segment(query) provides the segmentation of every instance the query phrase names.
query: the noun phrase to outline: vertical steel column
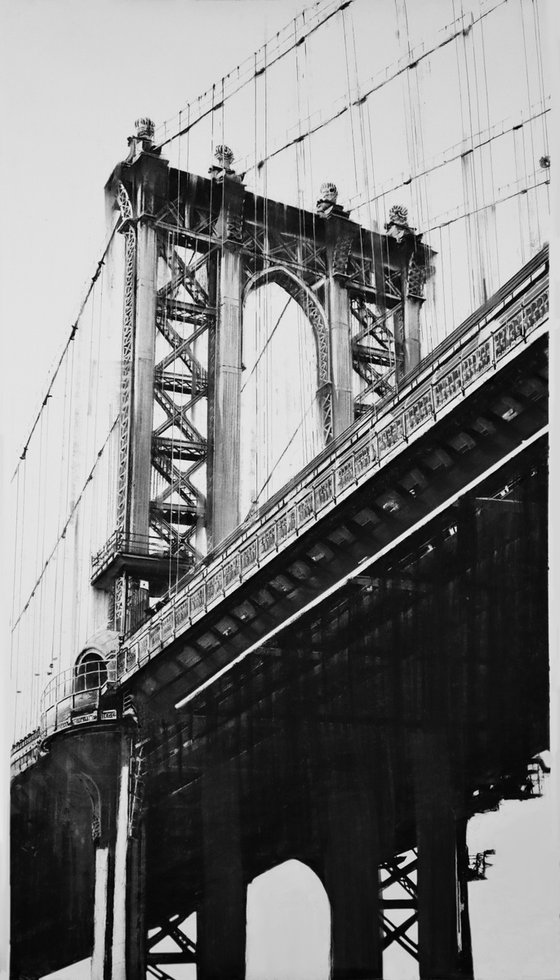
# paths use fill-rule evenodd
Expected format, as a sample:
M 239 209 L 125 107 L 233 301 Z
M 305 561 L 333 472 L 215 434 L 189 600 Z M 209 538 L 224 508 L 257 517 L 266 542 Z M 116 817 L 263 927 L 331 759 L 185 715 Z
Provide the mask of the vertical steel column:
M 452 980 L 474 977 L 467 916 L 464 820 L 457 820 L 458 802 L 452 786 L 449 757 L 444 744 L 445 732 L 418 732 L 413 737 L 412 745 L 415 776 L 417 841 L 418 847 L 418 896 L 419 960 L 421 980 Z
M 198 980 L 242 980 L 245 976 L 246 928 L 246 886 L 243 869 L 237 771 L 234 765 L 225 763 L 208 770 L 202 776 L 201 795 L 203 846 L 203 892 L 198 918 L 197 944 L 198 958 Z
M 424 285 L 427 271 L 425 266 L 426 256 L 421 241 L 422 236 L 417 234 L 408 224 L 407 209 L 399 205 L 395 205 L 390 209 L 388 221 L 385 226 L 389 237 L 394 238 L 398 245 L 402 302 L 402 311 L 395 324 L 395 339 L 397 343 L 397 364 L 396 377 L 398 382 L 416 367 L 420 361 L 421 347 L 420 312 L 424 299 Z
M 328 260 L 327 306 L 330 337 L 331 369 L 333 406 L 333 437 L 339 435 L 353 422 L 352 365 L 351 328 L 351 313 L 348 293 L 344 286 L 349 255 L 355 228 L 350 222 L 337 216 L 331 216 L 327 225 L 329 244 L 327 252 Z
M 379 916 L 379 853 L 378 830 L 374 808 L 363 793 L 348 795 L 343 791 L 333 794 L 329 805 L 328 822 L 328 844 L 325 865 L 325 885 L 331 904 L 331 938 L 332 980 L 382 980 L 382 940 Z
M 107 843 L 98 842 L 95 851 L 94 916 L 94 925 L 93 946 L 91 968 L 91 980 L 104 980 L 106 975 L 105 966 L 107 959 L 107 951 L 111 938 L 109 907 L 109 866 L 110 860 L 109 847 Z
M 107 208 L 119 206 L 126 243 L 121 378 L 119 461 L 117 497 L 117 533 L 120 537 L 119 547 L 127 549 L 129 535 L 147 540 L 149 532 L 154 373 L 157 291 L 157 241 L 154 220 L 168 196 L 168 162 L 159 158 L 149 135 L 130 139 L 131 152 L 127 160 L 116 169 L 106 185 Z M 113 626 L 120 632 L 126 631 L 130 624 L 128 616 L 132 584 L 136 589 L 139 583 L 133 583 L 125 571 L 114 582 Z M 139 120 L 140 129 L 145 122 L 153 133 L 153 124 L 148 120 Z
M 131 735 L 122 733 L 112 783 L 109 772 L 105 773 L 100 794 L 100 833 L 95 852 L 94 916 L 94 935 L 92 957 L 92 980 L 135 980 L 145 974 L 143 839 L 132 840 L 129 835 Z
M 240 522 L 239 488 L 240 484 L 240 411 L 242 331 L 241 286 L 241 254 L 235 244 L 224 243 L 221 252 L 219 279 L 219 295 L 214 344 L 213 401 L 213 431 L 209 434 L 212 441 L 210 460 L 209 500 L 210 508 L 210 547 L 216 547 Z
M 399 382 L 420 363 L 421 356 L 421 340 L 420 313 L 424 299 L 423 291 L 425 271 L 415 263 L 412 253 L 414 242 L 412 235 L 407 235 L 407 239 L 400 245 L 403 251 L 401 266 L 402 313 L 397 319 L 395 329 L 395 339 L 397 343 L 397 355 L 396 378 Z
M 423 298 L 412 295 L 410 289 L 410 272 L 405 276 L 405 292 L 403 296 L 404 315 L 403 360 L 402 376 L 406 375 L 418 365 L 421 359 L 420 350 L 420 314 Z
M 149 518 L 151 467 L 151 447 L 153 424 L 153 399 L 156 317 L 157 281 L 157 240 L 153 221 L 143 216 L 137 222 L 137 261 L 132 393 L 132 415 L 129 476 L 128 529 L 131 536 L 147 538 L 149 531 Z
M 132 980 L 127 974 L 127 870 L 130 758 L 130 744 L 128 738 L 123 737 L 121 747 L 120 771 L 114 837 L 114 878 L 112 912 L 113 930 L 111 949 L 111 980 Z

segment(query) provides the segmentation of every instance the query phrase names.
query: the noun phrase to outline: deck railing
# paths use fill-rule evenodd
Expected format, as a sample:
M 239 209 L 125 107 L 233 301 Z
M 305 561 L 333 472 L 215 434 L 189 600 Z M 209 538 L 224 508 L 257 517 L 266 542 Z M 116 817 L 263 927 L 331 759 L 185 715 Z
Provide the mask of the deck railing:
M 425 429 L 453 410 L 458 403 L 512 357 L 546 324 L 549 300 L 546 250 L 490 301 L 451 335 L 431 356 L 421 363 L 400 391 L 368 416 L 364 416 L 333 442 L 267 503 L 254 520 L 241 526 L 167 595 L 149 622 L 129 637 L 117 657 L 117 677 L 119 681 L 145 663 L 252 575 L 312 524 L 326 514 Z
M 105 544 L 91 559 L 91 570 L 92 576 L 97 576 L 104 568 L 108 566 L 116 555 L 124 554 L 136 556 L 160 558 L 172 560 L 178 558 L 171 551 L 168 545 L 159 537 L 150 535 L 135 535 L 115 530 Z
M 41 699 L 40 724 L 40 737 L 45 738 L 62 729 L 92 722 L 116 720 L 117 714 L 116 709 L 100 710 L 100 702 L 101 692 L 107 681 L 113 678 L 114 673 L 111 662 L 107 666 L 103 661 L 91 663 L 81 663 L 54 676 L 45 689 Z

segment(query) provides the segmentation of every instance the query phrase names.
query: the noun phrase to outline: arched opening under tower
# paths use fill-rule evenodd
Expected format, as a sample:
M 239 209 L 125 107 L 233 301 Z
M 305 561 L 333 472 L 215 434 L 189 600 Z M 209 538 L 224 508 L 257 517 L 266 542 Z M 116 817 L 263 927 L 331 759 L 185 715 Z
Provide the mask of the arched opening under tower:
M 246 980 L 317 980 L 328 980 L 330 973 L 330 942 L 331 920 L 329 899 L 321 881 L 310 868 L 298 860 L 291 859 L 256 877 L 247 888 L 247 959 Z
M 246 296 L 243 314 L 243 370 L 241 388 L 241 513 L 244 518 L 251 508 L 263 504 L 318 453 L 324 444 L 320 399 L 317 340 L 312 324 L 295 298 L 277 283 L 262 279 Z

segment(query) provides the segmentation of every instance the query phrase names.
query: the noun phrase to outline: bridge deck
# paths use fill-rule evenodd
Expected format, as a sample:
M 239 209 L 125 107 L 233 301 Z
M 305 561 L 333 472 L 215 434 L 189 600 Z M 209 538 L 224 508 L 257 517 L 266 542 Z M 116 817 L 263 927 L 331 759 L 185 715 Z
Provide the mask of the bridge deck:
M 241 527 L 164 601 L 158 613 L 129 639 L 115 663 L 118 686 L 132 686 L 151 696 L 162 696 L 165 702 L 180 700 L 250 647 L 368 560 L 426 519 L 435 510 L 546 424 L 546 345 L 548 298 L 548 249 L 536 256 L 420 364 L 399 391 L 331 444 L 263 507 L 255 520 Z M 38 746 L 46 731 L 53 732 L 53 722 L 43 718 L 43 730 L 26 737 L 13 749 L 12 771 L 15 775 L 36 760 Z
M 257 641 L 372 554 L 398 538 L 546 424 L 546 343 L 548 299 L 547 252 L 539 255 L 418 367 L 402 389 L 373 413 L 355 423 L 263 508 L 255 521 L 240 527 L 162 606 L 155 616 L 129 639 L 117 659 L 117 682 L 124 685 L 134 680 L 146 694 L 160 693 L 171 683 L 178 697 L 186 694 L 249 645 Z

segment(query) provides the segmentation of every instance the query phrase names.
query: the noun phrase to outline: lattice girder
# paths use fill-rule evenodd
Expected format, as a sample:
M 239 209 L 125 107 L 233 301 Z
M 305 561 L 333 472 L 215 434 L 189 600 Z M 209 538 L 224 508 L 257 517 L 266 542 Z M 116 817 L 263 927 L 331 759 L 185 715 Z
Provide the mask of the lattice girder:
M 387 875 L 380 882 L 380 922 L 383 933 L 382 945 L 384 950 L 395 942 L 417 961 L 419 957 L 418 943 L 409 935 L 409 931 L 418 924 L 418 898 L 416 881 L 412 876 L 417 872 L 418 866 L 417 849 L 412 849 L 409 853 L 397 855 L 381 865 L 381 871 Z M 402 922 L 396 923 L 391 919 L 391 912 L 411 912 Z M 386 893 L 395 886 L 399 888 L 399 895 L 389 897 Z
M 182 914 L 175 914 L 148 939 L 147 946 L 147 974 L 162 980 L 175 980 L 172 976 L 163 969 L 161 965 L 197 964 L 197 944 L 182 930 L 183 918 Z M 154 948 L 165 940 L 170 940 L 175 944 L 176 950 L 158 951 Z
M 150 525 L 169 545 L 172 555 L 186 550 L 195 557 L 200 557 L 200 551 L 191 539 L 196 533 L 204 514 L 205 496 L 190 478 L 207 462 L 207 439 L 193 419 L 208 397 L 208 372 L 193 349 L 195 344 L 202 341 L 215 319 L 215 309 L 210 305 L 208 292 L 199 277 L 208 274 L 208 262 L 217 249 L 204 249 L 202 254 L 189 247 L 184 258 L 172 232 L 166 228 L 158 231 L 159 253 L 170 276 L 158 289 L 156 321 L 157 332 L 171 349 L 157 360 L 154 373 L 154 400 L 163 415 L 160 422 L 154 425 L 152 440 L 152 465 L 154 470 L 168 485 L 151 500 Z M 181 499 L 174 514 L 173 496 Z M 185 326 L 192 328 L 185 336 Z

